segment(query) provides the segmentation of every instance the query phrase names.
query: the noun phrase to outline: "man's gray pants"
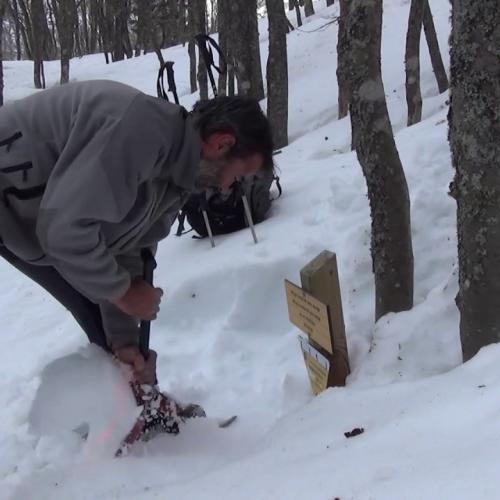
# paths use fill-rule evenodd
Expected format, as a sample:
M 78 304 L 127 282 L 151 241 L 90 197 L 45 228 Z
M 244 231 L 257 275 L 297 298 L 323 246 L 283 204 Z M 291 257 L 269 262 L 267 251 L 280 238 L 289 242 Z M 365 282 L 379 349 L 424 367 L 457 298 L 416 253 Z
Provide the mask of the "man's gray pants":
M 43 288 L 49 293 L 70 312 L 87 336 L 90 342 L 99 346 L 108 351 L 110 350 L 106 341 L 101 312 L 99 305 L 92 302 L 77 291 L 61 276 L 55 268 L 48 266 L 37 266 L 23 261 L 2 245 L 0 240 L 0 256 L 24 274 Z

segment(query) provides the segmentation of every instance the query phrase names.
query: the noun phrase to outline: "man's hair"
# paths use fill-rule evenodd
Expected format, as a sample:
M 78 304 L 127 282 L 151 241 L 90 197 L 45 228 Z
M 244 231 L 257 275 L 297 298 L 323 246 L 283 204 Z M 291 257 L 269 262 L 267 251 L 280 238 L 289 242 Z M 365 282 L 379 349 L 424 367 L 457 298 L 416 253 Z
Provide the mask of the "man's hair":
M 272 132 L 269 121 L 261 109 L 257 100 L 252 98 L 240 96 L 220 96 L 209 100 L 198 101 L 193 108 L 193 112 L 195 119 L 195 127 L 199 129 L 203 140 L 207 139 L 211 134 L 218 132 L 227 132 L 233 134 L 236 141 L 229 154 L 234 157 L 243 158 L 259 152 L 263 158 L 263 168 L 270 171 L 274 168 L 272 156 L 273 148 Z

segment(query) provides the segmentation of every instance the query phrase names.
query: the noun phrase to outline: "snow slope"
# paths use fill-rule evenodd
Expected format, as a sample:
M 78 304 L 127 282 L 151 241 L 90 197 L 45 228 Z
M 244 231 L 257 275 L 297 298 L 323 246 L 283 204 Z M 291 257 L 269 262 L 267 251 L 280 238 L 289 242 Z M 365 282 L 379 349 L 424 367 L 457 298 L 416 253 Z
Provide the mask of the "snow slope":
M 415 306 L 412 311 L 388 315 L 374 325 L 374 291 L 369 250 L 370 220 L 365 184 L 355 154 L 351 153 L 349 119 L 337 121 L 335 70 L 336 25 L 314 32 L 339 12 L 337 5 L 325 9 L 323 0 L 315 2 L 317 14 L 288 36 L 290 81 L 290 144 L 277 158 L 285 195 L 274 204 L 272 217 L 256 227 L 260 242 L 254 246 L 249 230 L 218 238 L 215 250 L 206 240 L 169 237 L 160 245 L 156 282 L 166 290 L 165 303 L 152 331 L 152 344 L 157 351 L 160 386 L 185 401 L 198 401 L 214 416 L 241 415 L 237 425 L 220 431 L 211 420 L 190 423 L 178 437 L 161 437 L 119 460 L 111 457 L 118 441 L 137 410 L 126 395 L 119 374 L 99 352 L 89 347 L 68 313 L 37 287 L 4 264 L 0 266 L 1 347 L 0 385 L 0 498 L 18 499 L 248 499 L 366 500 L 371 499 L 500 499 L 496 489 L 496 443 L 500 436 L 495 423 L 500 407 L 493 389 L 499 382 L 499 346 L 489 347 L 468 364 L 461 365 L 455 295 L 457 291 L 455 205 L 446 192 L 453 175 L 446 135 L 447 95 L 439 95 L 424 42 L 422 46 L 423 122 L 410 128 L 405 128 L 404 45 L 409 0 L 384 1 L 383 74 L 390 113 L 410 190 L 415 268 Z M 316 398 L 312 397 L 297 338 L 298 331 L 288 322 L 283 279 L 299 282 L 299 269 L 325 248 L 337 252 L 352 373 L 345 388 L 330 389 Z M 71 61 L 71 79 L 110 78 L 155 94 L 156 56 L 150 55 L 106 66 L 101 54 Z M 30 62 L 7 62 L 5 72 L 7 101 L 33 93 Z M 180 101 L 189 108 L 197 97 L 188 93 L 188 63 L 186 47 L 167 49 L 166 56 L 174 61 Z M 449 2 L 431 0 L 439 39 L 447 63 Z M 89 441 L 85 444 L 70 430 L 85 421 L 90 423 Z M 58 83 L 58 62 L 46 64 L 48 86 Z M 267 49 L 267 22 L 260 22 L 262 59 L 265 64 Z M 347 440 L 343 433 L 359 426 L 364 434 Z

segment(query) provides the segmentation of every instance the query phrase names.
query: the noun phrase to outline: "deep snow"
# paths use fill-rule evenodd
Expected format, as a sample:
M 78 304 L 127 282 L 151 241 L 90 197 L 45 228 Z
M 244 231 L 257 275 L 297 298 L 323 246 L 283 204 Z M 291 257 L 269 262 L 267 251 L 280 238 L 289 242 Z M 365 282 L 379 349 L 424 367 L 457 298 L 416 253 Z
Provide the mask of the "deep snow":
M 157 351 L 160 385 L 184 401 L 199 401 L 213 416 L 241 415 L 238 423 L 222 431 L 211 420 L 190 423 L 178 437 L 166 436 L 136 447 L 128 457 L 118 460 L 111 455 L 137 410 L 127 396 L 118 372 L 97 350 L 90 348 L 69 315 L 41 290 L 3 263 L 0 267 L 0 301 L 2 316 L 0 387 L 0 498 L 27 499 L 242 499 L 366 500 L 371 499 L 500 499 L 496 490 L 497 420 L 500 404 L 493 388 L 499 383 L 499 346 L 488 347 L 468 364 L 461 366 L 457 311 L 453 301 L 457 291 L 455 205 L 446 192 L 453 175 L 446 135 L 447 94 L 439 96 L 423 38 L 422 43 L 423 122 L 407 129 L 404 87 L 404 43 L 409 0 L 384 1 L 383 74 L 389 109 L 410 191 L 415 262 L 415 306 L 412 311 L 388 315 L 374 325 L 374 291 L 369 250 L 370 222 L 365 183 L 354 153 L 350 152 L 350 120 L 337 120 L 335 68 L 337 26 L 307 34 L 338 14 L 338 5 L 325 9 L 323 0 L 315 2 L 317 14 L 288 36 L 290 80 L 290 146 L 276 157 L 285 193 L 274 205 L 271 218 L 256 227 L 260 242 L 254 246 L 249 230 L 218 238 L 215 250 L 207 240 L 169 237 L 160 245 L 156 280 L 166 291 L 163 308 L 152 329 L 152 345 Z M 283 279 L 299 282 L 299 269 L 325 248 L 337 252 L 352 373 L 345 386 L 312 397 L 297 338 L 298 331 L 288 322 Z M 102 78 L 120 80 L 155 95 L 156 58 L 154 54 L 105 66 L 102 54 L 71 61 L 72 80 Z M 16 99 L 33 92 L 31 62 L 5 63 L 6 100 Z M 188 94 L 187 48 L 175 47 L 164 52 L 174 61 L 180 101 L 189 108 L 197 98 Z M 430 0 L 443 55 L 448 64 L 449 2 Z M 83 421 L 91 422 L 91 435 L 85 444 L 70 430 Z M 57 85 L 58 62 L 45 63 L 48 86 Z M 267 52 L 267 22 L 260 22 L 263 69 Z M 347 440 L 344 432 L 363 426 L 364 434 Z

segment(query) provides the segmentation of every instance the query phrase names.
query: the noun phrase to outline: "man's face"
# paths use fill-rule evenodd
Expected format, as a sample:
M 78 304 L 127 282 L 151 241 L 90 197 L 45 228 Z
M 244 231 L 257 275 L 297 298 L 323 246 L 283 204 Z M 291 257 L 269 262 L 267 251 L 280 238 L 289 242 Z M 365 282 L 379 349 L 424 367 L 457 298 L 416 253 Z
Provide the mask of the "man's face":
M 230 157 L 227 153 L 219 158 L 213 159 L 201 159 L 199 168 L 195 183 L 197 189 L 202 190 L 216 187 L 226 192 L 237 178 L 254 175 L 261 169 L 263 162 L 262 156 L 257 153 L 244 158 L 236 158 Z

